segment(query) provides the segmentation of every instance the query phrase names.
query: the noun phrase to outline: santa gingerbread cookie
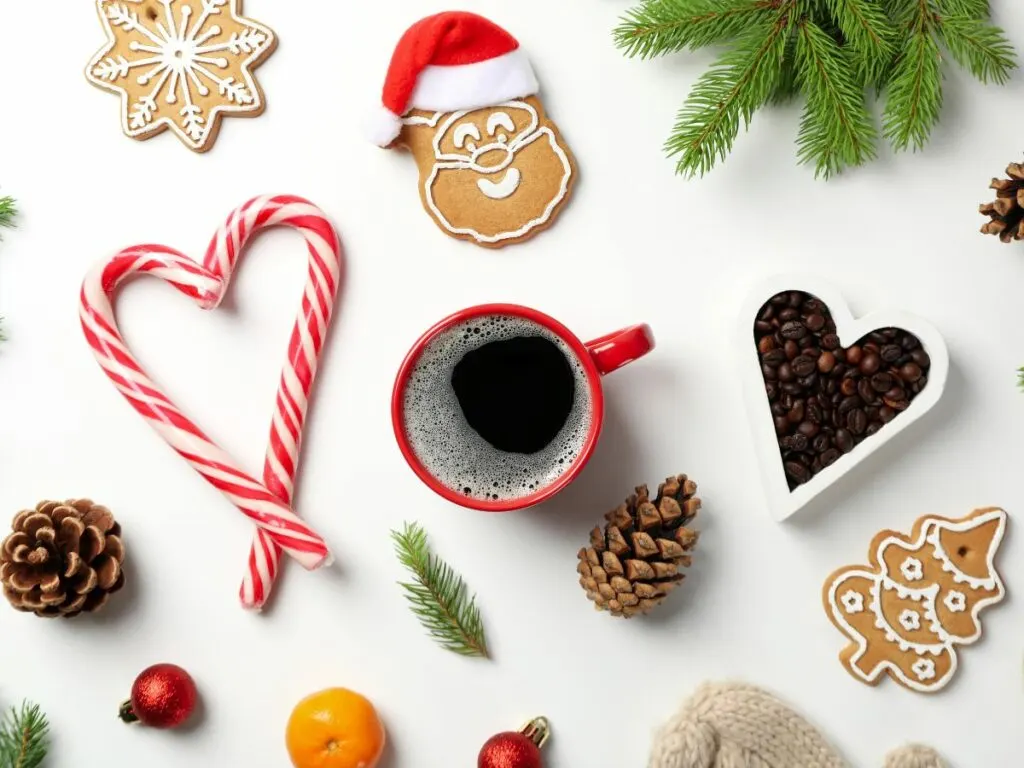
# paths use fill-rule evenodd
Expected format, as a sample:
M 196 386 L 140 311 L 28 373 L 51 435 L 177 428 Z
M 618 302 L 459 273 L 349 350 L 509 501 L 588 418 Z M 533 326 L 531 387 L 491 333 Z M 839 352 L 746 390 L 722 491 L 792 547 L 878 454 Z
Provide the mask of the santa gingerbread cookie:
M 448 235 L 493 248 L 524 241 L 551 225 L 569 198 L 576 173 L 575 162 L 556 126 L 549 120 L 538 97 L 538 80 L 515 38 L 494 23 L 470 12 L 444 12 L 421 20 L 408 29 L 396 47 L 384 85 L 381 114 L 374 126 L 374 139 L 381 147 L 400 147 L 410 150 L 419 168 L 419 191 L 424 206 L 437 225 Z
M 957 647 L 974 643 L 981 637 L 980 610 L 1003 599 L 1005 590 L 994 561 L 1008 522 L 1005 510 L 985 507 L 957 521 L 930 515 L 917 520 L 910 536 L 887 530 L 876 535 L 869 550 L 870 566 L 852 566 L 839 569 L 825 583 L 823 594 L 825 608 L 835 626 L 852 641 L 840 653 L 841 662 L 856 679 L 874 686 L 884 672 L 910 690 L 935 693 L 948 685 L 958 666 Z

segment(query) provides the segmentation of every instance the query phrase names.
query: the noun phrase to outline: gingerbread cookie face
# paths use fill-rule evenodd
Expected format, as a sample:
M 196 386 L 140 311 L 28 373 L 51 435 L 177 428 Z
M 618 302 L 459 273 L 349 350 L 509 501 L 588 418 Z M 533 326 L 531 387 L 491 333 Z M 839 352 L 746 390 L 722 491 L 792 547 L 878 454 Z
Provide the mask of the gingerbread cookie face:
M 419 168 L 420 195 L 427 212 L 447 234 L 492 247 L 524 240 L 549 225 L 567 200 L 573 179 L 573 160 L 553 123 L 547 120 L 539 100 L 533 97 L 477 110 L 448 113 L 416 113 L 407 117 L 398 142 L 411 150 Z
M 95 0 L 108 41 L 87 66 L 86 75 L 91 84 L 121 95 L 121 118 L 124 134 L 142 141 L 169 129 L 194 151 L 203 152 L 213 147 L 223 116 L 257 116 L 264 110 L 264 96 L 251 72 L 273 52 L 277 39 L 270 29 L 241 16 L 241 0 Z
M 407 30 L 396 47 L 383 88 L 381 108 L 372 128 L 375 142 L 384 148 L 401 147 L 410 150 L 418 166 L 420 196 L 426 210 L 445 234 L 486 247 L 497 248 L 531 238 L 553 223 L 570 195 L 576 173 L 575 160 L 538 97 L 539 86 L 531 66 L 516 41 L 507 31 L 481 16 L 465 12 L 445 12 L 422 19 Z
M 834 625 L 852 641 L 840 654 L 841 662 L 855 678 L 872 685 L 879 682 L 884 672 L 905 687 L 921 692 L 937 692 L 948 684 L 958 668 L 957 645 L 970 645 L 981 638 L 980 611 L 1002 600 L 1006 592 L 994 563 L 1007 526 L 1007 513 L 999 508 L 984 508 L 958 521 L 929 515 L 917 521 L 910 536 L 886 530 L 875 536 L 869 552 L 870 566 L 847 566 L 835 572 L 825 583 L 823 594 L 824 606 Z

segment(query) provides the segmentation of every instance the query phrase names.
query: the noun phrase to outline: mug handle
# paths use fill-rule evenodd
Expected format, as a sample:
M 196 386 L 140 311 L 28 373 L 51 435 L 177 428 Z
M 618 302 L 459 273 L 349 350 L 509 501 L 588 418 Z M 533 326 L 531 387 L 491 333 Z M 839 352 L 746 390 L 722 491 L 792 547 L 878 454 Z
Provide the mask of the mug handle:
M 638 324 L 607 334 L 585 344 L 600 374 L 606 375 L 645 355 L 655 347 L 655 341 L 651 328 L 646 324 Z

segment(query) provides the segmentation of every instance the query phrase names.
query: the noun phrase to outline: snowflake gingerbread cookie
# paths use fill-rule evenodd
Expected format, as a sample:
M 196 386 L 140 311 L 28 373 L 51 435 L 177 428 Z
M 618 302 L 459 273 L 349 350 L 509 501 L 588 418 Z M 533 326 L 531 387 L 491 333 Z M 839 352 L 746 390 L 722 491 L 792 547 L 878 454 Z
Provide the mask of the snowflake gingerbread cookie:
M 887 530 L 875 535 L 869 552 L 870 566 L 847 566 L 833 573 L 825 583 L 823 594 L 825 608 L 835 626 L 852 641 L 840 653 L 841 662 L 856 679 L 874 686 L 884 672 L 909 689 L 920 692 L 936 692 L 948 685 L 958 667 L 957 646 L 974 644 L 983 634 L 979 617 L 982 608 L 1002 600 L 1006 591 L 993 563 L 1009 520 L 1005 510 L 985 507 L 957 521 L 930 515 L 917 520 L 910 536 Z
M 85 75 L 92 84 L 120 95 L 122 128 L 127 136 L 144 141 L 170 128 L 193 151 L 203 152 L 213 147 L 223 116 L 257 116 L 264 111 L 264 97 L 252 73 L 276 48 L 276 37 L 270 29 L 241 16 L 241 0 L 96 0 L 96 6 L 109 40 L 88 65 Z
M 513 35 L 483 17 L 467 12 L 444 12 L 421 20 L 407 30 L 395 49 L 385 81 L 379 118 L 373 125 L 375 143 L 383 147 L 400 147 L 410 150 L 419 168 L 419 191 L 425 209 L 445 234 L 486 247 L 496 248 L 526 240 L 551 225 L 568 199 L 576 176 L 575 161 L 554 123 L 549 120 L 538 96 L 539 86 L 531 66 Z

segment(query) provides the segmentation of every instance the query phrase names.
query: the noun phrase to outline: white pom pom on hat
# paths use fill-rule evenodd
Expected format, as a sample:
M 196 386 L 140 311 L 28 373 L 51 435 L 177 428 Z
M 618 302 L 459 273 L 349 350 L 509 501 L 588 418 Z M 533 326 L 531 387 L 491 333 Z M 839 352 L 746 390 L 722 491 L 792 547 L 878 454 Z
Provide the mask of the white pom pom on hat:
M 370 139 L 380 146 L 387 147 L 399 136 L 402 126 L 402 117 L 412 109 L 446 112 L 481 108 L 536 94 L 539 87 L 534 71 L 516 39 L 508 32 L 484 17 L 468 12 L 444 12 L 419 20 L 405 32 L 394 51 L 383 88 L 381 105 L 367 127 Z

